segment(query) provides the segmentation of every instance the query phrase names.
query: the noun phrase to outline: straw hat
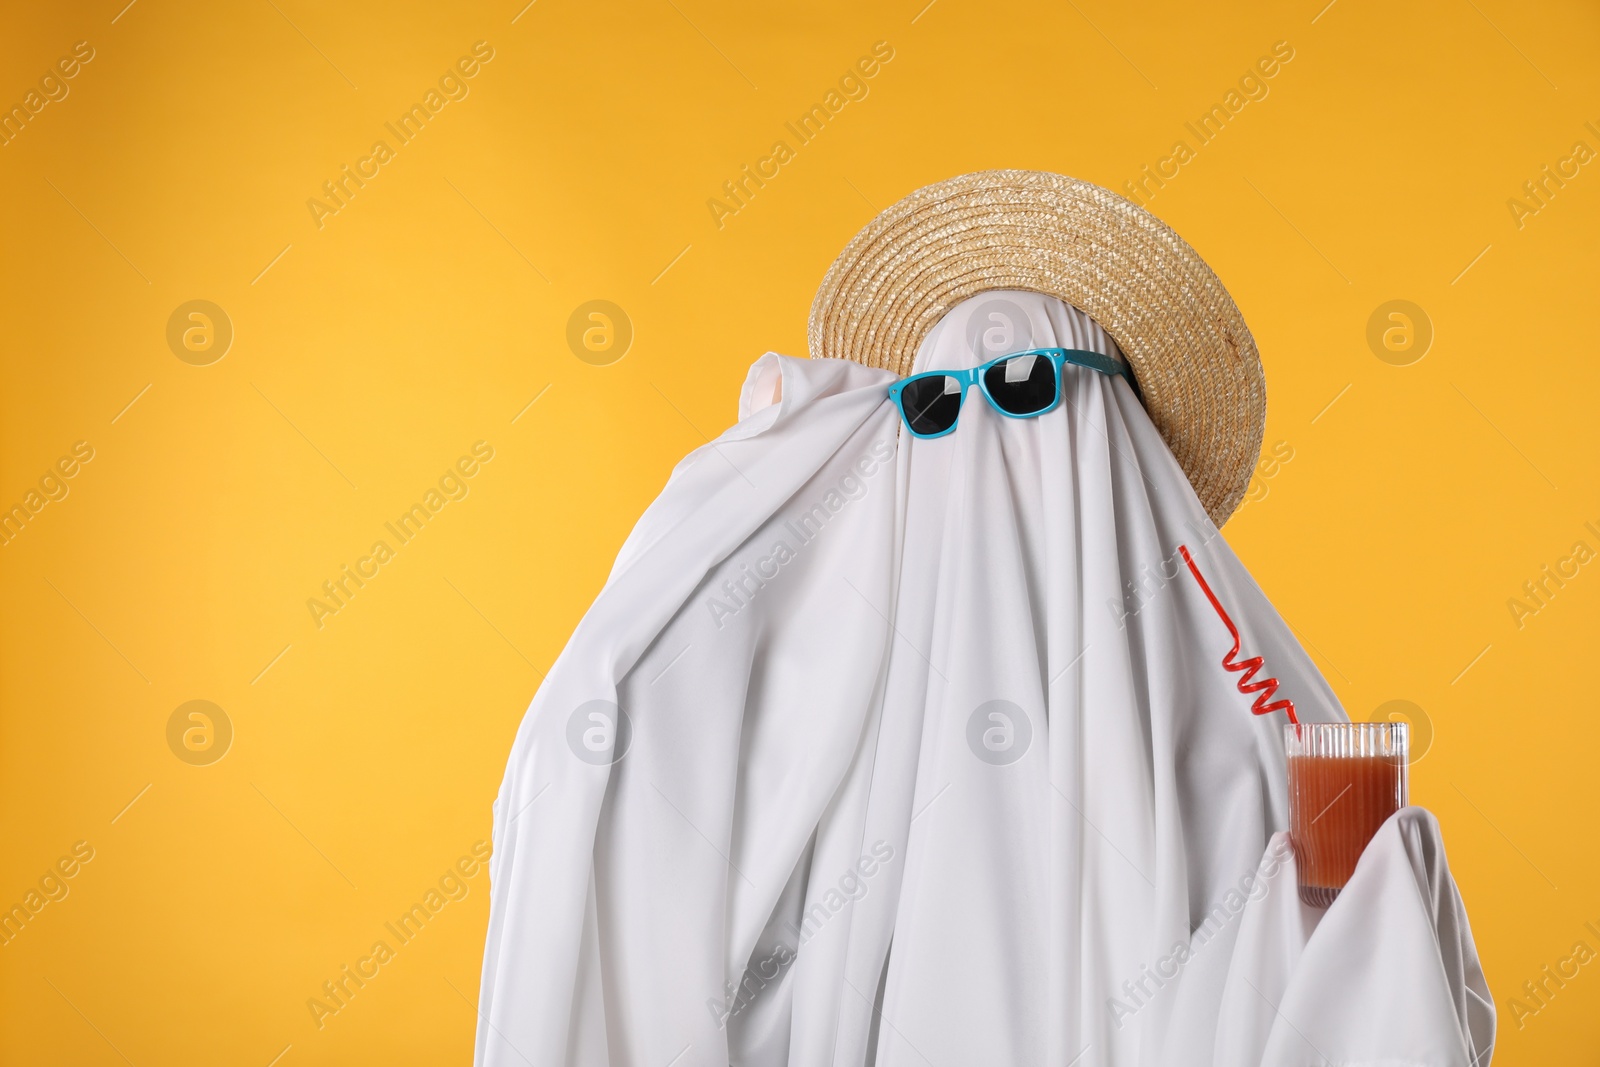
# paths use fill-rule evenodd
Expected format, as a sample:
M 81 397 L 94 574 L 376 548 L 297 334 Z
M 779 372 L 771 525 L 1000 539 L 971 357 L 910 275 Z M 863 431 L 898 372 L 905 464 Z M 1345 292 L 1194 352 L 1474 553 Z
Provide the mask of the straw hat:
M 1265 419 L 1265 382 L 1257 348 L 1239 310 L 1212 270 L 1186 242 L 1157 217 L 1113 192 L 1087 182 L 1043 171 L 996 170 L 968 174 L 922 188 L 882 212 L 857 234 L 831 266 L 818 289 L 810 314 L 809 346 L 812 357 L 844 358 L 907 375 L 924 338 L 943 315 L 967 297 L 993 289 L 1018 289 L 1056 296 L 1091 316 L 1115 340 L 1134 370 L 1147 411 L 1214 522 L 1221 527 L 1241 500 L 1260 452 Z

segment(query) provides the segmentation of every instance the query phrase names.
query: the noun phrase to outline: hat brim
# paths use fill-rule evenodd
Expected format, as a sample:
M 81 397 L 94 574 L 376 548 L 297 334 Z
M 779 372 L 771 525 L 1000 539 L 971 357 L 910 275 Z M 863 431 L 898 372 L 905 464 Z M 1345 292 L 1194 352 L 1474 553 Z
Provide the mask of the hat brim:
M 950 309 L 971 296 L 994 289 L 1020 289 L 1058 297 L 1096 320 L 1117 343 L 1134 371 L 1147 410 L 1211 518 L 1220 528 L 1241 501 L 1260 453 L 1265 421 L 1265 385 L 1259 352 L 1237 306 L 1217 277 L 1190 245 L 1154 215 L 1104 187 L 1049 172 L 996 170 L 968 174 L 922 188 L 883 211 L 856 235 L 826 273 L 812 305 L 807 339 L 813 358 L 844 358 L 907 375 L 926 334 Z

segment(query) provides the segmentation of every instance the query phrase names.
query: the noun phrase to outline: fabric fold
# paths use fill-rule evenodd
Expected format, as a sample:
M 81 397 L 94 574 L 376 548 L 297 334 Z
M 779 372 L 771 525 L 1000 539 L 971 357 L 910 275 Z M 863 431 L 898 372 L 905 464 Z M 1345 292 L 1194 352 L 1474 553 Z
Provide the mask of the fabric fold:
M 889 598 L 894 417 L 883 396 L 890 375 L 845 363 L 824 364 L 767 355 L 782 375 L 784 400 L 755 413 L 680 464 L 626 542 L 610 577 L 537 693 L 515 741 L 495 810 L 490 921 L 485 954 L 476 1055 L 479 1064 L 644 1063 L 729 1064 L 726 1021 L 742 969 L 859 742 L 888 627 L 879 607 Z
M 1301 904 L 1296 888 L 1294 855 L 1286 834 L 1275 835 L 1262 866 L 1265 892 L 1247 908 L 1223 993 L 1214 1062 L 1293 1067 L 1328 1064 L 1425 1064 L 1443 1067 L 1477 1067 L 1488 1062 L 1493 1045 L 1494 1010 L 1457 890 L 1450 876 L 1437 821 L 1426 811 L 1412 806 L 1392 815 L 1365 850 L 1348 885 L 1326 911 Z

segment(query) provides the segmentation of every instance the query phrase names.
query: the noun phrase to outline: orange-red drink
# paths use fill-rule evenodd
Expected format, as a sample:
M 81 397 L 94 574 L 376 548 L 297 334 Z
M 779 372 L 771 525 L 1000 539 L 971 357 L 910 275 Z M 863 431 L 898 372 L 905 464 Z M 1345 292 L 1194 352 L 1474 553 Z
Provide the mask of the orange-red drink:
M 1295 853 L 1301 901 L 1321 908 L 1330 905 L 1349 879 L 1364 848 L 1387 818 L 1407 804 L 1408 729 L 1405 723 L 1310 723 L 1285 725 L 1290 811 L 1290 833 Z

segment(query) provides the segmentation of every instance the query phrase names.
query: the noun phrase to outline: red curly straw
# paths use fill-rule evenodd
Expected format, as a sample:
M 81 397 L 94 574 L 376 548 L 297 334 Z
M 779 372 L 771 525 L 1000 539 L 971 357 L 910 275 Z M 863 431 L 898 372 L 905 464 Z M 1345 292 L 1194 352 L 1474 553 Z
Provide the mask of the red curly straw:
M 1237 684 L 1239 691 L 1246 696 L 1259 692 L 1250 710 L 1256 715 L 1264 715 L 1279 710 L 1286 711 L 1289 722 L 1298 725 L 1298 720 L 1292 700 L 1285 699 L 1267 703 L 1279 688 L 1279 681 L 1275 678 L 1251 682 L 1264 665 L 1264 657 L 1257 656 L 1238 661 L 1234 660 L 1241 649 L 1241 639 L 1239 631 L 1198 569 L 1186 546 L 1180 545 L 1179 550 L 1190 571 L 1224 623 L 1233 638 L 1233 646 L 1224 656 L 1221 662 L 1223 667 L 1230 672 L 1243 672 Z

